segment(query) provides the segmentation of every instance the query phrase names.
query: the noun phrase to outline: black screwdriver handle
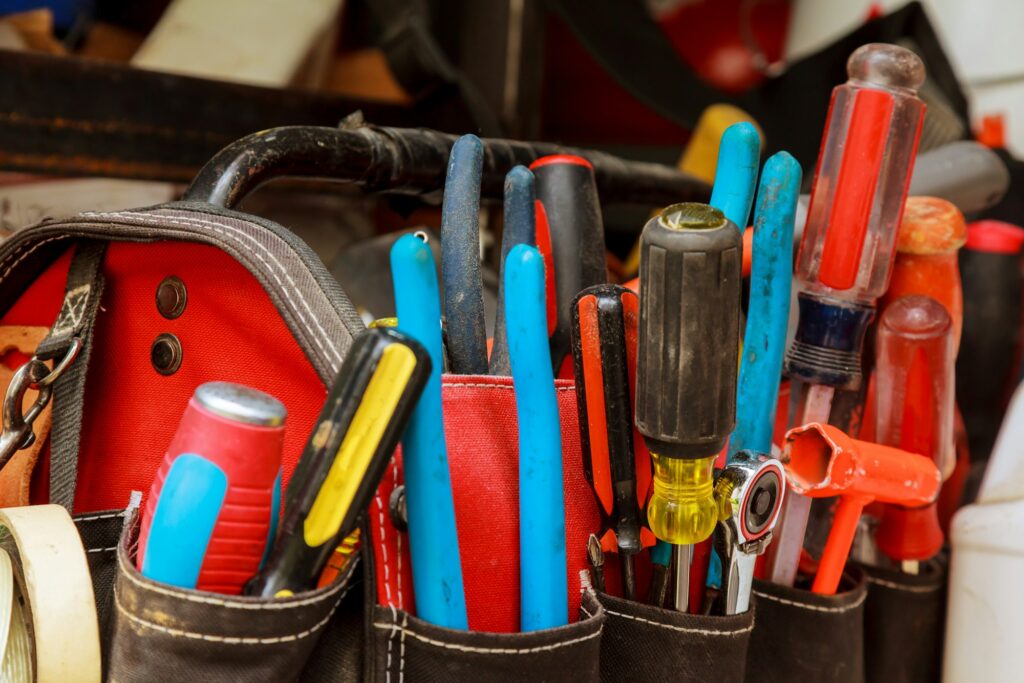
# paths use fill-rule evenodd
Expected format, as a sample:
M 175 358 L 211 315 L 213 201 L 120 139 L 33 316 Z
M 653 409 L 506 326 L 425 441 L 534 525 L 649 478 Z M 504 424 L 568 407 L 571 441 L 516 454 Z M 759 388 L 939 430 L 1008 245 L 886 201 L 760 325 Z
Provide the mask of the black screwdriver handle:
M 547 216 L 554 263 L 556 304 L 557 308 L 556 325 L 550 340 L 553 367 L 556 375 L 571 352 L 570 330 L 572 302 L 581 290 L 608 282 L 607 273 L 603 222 L 593 168 L 589 162 L 580 157 L 568 155 L 555 155 L 539 159 L 529 166 L 536 179 L 536 196 L 543 206 Z
M 742 247 L 740 230 L 718 210 L 706 204 L 686 203 L 671 206 L 647 223 L 641 236 L 640 301 L 641 307 L 637 375 L 636 424 L 652 452 L 675 458 L 704 458 L 721 451 L 734 427 L 738 361 Z

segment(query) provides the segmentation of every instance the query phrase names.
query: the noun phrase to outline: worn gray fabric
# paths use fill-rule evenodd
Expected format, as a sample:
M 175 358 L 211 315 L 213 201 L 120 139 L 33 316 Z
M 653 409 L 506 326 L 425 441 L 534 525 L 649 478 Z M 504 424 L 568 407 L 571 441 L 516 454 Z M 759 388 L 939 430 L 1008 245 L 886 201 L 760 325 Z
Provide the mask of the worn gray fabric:
M 117 550 L 117 575 L 113 593 L 114 611 L 112 636 L 107 644 L 109 656 L 107 679 L 113 683 L 129 683 L 159 681 L 186 681 L 190 683 L 237 681 L 274 683 L 298 680 L 304 665 L 339 604 L 352 587 L 350 582 L 359 563 L 351 562 L 337 582 L 329 587 L 300 594 L 294 597 L 269 599 L 222 595 L 178 588 L 154 582 L 141 576 L 134 566 L 134 555 L 138 539 L 137 517 L 124 534 Z
M 36 351 L 36 356 L 42 359 L 53 359 L 55 366 L 59 364 L 76 339 L 82 344 L 77 358 L 55 382 L 53 392 L 53 419 L 50 437 L 50 502 L 64 507 L 72 513 L 77 479 L 77 458 L 80 440 L 86 378 L 92 347 L 93 326 L 102 297 L 104 285 L 102 262 L 106 244 L 101 242 L 83 241 L 78 246 L 70 264 L 62 307 L 50 333 Z
M 97 617 L 101 641 L 104 645 L 108 642 L 112 626 L 113 590 L 117 569 L 117 545 L 129 518 L 124 510 L 111 510 L 75 516 L 73 519 L 82 541 L 91 575 L 97 611 Z M 104 657 L 104 671 L 108 665 Z

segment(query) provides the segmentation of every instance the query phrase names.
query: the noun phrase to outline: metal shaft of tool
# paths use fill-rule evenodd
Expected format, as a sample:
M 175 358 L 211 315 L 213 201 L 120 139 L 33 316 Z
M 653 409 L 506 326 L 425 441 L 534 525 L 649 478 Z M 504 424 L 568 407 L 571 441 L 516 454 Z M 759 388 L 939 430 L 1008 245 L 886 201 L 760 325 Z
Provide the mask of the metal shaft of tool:
M 757 558 L 756 554 L 744 552 L 735 548 L 723 565 L 721 589 L 724 595 L 724 614 L 729 615 L 742 613 L 748 610 L 754 575 L 754 569 Z
M 634 560 L 634 556 L 622 553 L 620 553 L 620 561 L 623 583 L 623 587 L 624 597 L 629 600 L 635 600 L 636 586 Z
M 690 572 L 693 555 L 693 545 L 676 545 L 674 549 L 673 559 L 674 571 L 674 607 L 676 611 L 687 612 L 689 608 L 690 580 Z
M 785 497 L 783 510 L 775 533 L 773 542 L 769 549 L 769 580 L 773 583 L 792 586 L 795 582 L 812 502 L 810 498 L 789 490 Z M 834 388 L 826 385 L 810 385 L 803 406 L 803 415 L 796 421 L 802 424 L 813 422 L 828 423 Z

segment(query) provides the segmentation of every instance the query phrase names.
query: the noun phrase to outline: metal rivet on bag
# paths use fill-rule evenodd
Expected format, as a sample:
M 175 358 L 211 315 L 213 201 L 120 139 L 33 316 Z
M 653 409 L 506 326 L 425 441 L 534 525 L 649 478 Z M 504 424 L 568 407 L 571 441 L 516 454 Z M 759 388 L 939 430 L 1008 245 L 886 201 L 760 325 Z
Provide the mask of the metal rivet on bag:
M 184 312 L 187 302 L 187 292 L 184 282 L 176 276 L 168 276 L 158 286 L 156 292 L 156 303 L 158 311 L 167 319 L 174 319 L 178 317 Z
M 397 531 L 403 532 L 407 530 L 407 517 L 406 500 L 404 486 L 397 486 L 392 492 L 389 499 L 389 514 L 392 524 Z
M 171 375 L 179 369 L 182 361 L 182 347 L 180 341 L 175 335 L 169 333 L 159 334 L 151 347 L 151 362 L 155 370 L 162 375 Z

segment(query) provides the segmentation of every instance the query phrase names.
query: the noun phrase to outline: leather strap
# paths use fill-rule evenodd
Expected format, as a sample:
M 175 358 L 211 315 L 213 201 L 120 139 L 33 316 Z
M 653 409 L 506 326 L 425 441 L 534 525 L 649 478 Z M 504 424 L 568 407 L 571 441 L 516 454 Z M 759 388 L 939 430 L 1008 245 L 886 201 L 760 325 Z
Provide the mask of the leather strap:
M 29 447 L 17 451 L 0 470 L 0 508 L 28 505 L 32 472 L 49 435 L 52 422 L 52 408 L 48 404 L 32 424 L 35 439 Z M 15 350 L 30 357 L 50 331 L 45 327 L 13 326 L 2 326 L 0 330 L 0 356 Z M 5 394 L 15 372 L 0 364 L 0 394 Z M 26 406 L 34 403 L 38 392 L 30 388 L 23 399 Z

